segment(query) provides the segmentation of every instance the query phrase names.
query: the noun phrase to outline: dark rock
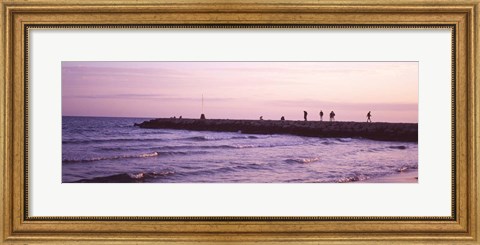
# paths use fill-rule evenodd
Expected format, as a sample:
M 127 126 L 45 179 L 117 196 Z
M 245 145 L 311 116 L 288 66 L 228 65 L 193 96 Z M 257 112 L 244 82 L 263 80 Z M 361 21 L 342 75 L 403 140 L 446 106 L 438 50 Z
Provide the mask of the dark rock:
M 201 119 L 185 119 L 179 120 L 162 118 L 143 122 L 139 124 L 135 123 L 134 126 L 138 126 L 142 128 L 161 128 L 191 130 L 204 131 L 240 132 L 255 134 L 288 134 L 315 137 L 338 137 L 363 138 L 375 140 L 417 142 L 418 140 L 418 124 L 414 123 L 377 123 L 355 122 L 332 122 L 330 123 L 297 121 L 249 120 Z

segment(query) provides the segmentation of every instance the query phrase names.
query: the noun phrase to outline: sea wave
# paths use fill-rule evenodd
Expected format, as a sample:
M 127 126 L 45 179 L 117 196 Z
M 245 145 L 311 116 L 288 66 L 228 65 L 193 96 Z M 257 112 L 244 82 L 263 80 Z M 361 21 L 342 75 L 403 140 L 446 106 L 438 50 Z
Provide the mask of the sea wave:
M 182 138 L 179 140 L 183 140 L 200 141 L 217 140 L 219 139 L 217 138 L 210 137 L 204 136 L 194 136 L 192 137 Z
M 112 160 L 128 158 L 141 158 L 152 157 L 156 157 L 160 154 L 157 152 L 153 152 L 151 153 L 147 153 L 135 155 L 126 155 L 118 156 L 98 157 L 91 158 L 77 159 L 63 159 L 62 162 L 65 163 L 69 163 L 86 162 L 90 162 L 106 160 Z
M 339 183 L 343 183 L 356 182 L 365 180 L 369 179 L 369 176 L 361 175 L 352 175 L 354 176 L 343 177 L 339 179 L 336 181 L 335 182 Z
M 257 136 L 253 136 L 252 135 L 248 136 L 234 136 L 230 138 L 232 139 L 259 139 L 261 138 Z
M 89 179 L 81 179 L 74 182 L 76 183 L 139 183 L 144 182 L 149 179 L 154 179 L 171 175 L 173 175 L 176 173 L 174 170 L 170 170 L 166 169 L 158 172 L 150 172 L 128 173 L 123 173 L 97 177 Z
M 418 165 L 404 165 L 396 169 L 396 172 L 403 172 L 415 169 L 418 169 Z
M 256 170 L 271 169 L 271 166 L 268 164 L 251 163 L 245 164 L 244 164 L 241 163 L 236 166 L 233 168 L 240 170 Z
M 368 180 L 366 179 L 381 177 L 389 175 L 394 174 L 394 172 L 388 172 L 381 174 L 366 175 L 360 174 L 362 175 L 355 175 L 344 177 L 339 178 L 334 182 L 341 183 L 356 182 L 361 181 Z M 418 165 L 404 165 L 394 170 L 396 171 L 395 172 L 399 173 L 408 171 L 418 169 Z
M 258 170 L 267 169 L 271 168 L 267 164 L 245 163 L 232 163 L 230 164 L 232 165 L 215 168 L 202 169 L 188 172 L 179 172 L 178 175 L 185 176 L 196 176 L 211 175 L 215 175 L 223 173 L 240 172 L 248 170 Z
M 286 159 L 285 162 L 290 163 L 295 163 L 306 164 L 316 162 L 320 160 L 320 158 L 318 157 L 314 157 L 310 158 L 300 158 L 290 159 Z
M 221 137 L 203 136 L 195 136 L 183 138 L 176 139 L 178 140 L 197 141 L 214 141 L 225 140 L 248 139 L 259 139 L 261 138 L 257 136 L 247 135 L 242 135 L 238 136 L 233 136 Z
M 185 176 L 188 175 L 194 176 L 211 175 L 215 175 L 221 173 L 225 173 L 235 171 L 234 167 L 226 166 L 224 167 L 214 168 L 198 170 L 189 172 L 184 172 L 178 174 Z
M 360 152 L 380 152 L 384 151 L 399 150 L 403 150 L 408 149 L 408 146 L 402 145 L 393 145 L 395 146 L 390 146 L 376 147 L 365 149 L 360 150 Z
M 321 144 L 326 145 L 331 145 L 335 144 L 335 142 L 329 141 L 325 141 L 321 142 Z
M 394 149 L 398 149 L 403 150 L 408 148 L 408 147 L 403 145 L 399 145 L 397 146 L 390 146 L 387 148 Z
M 205 149 L 218 149 L 216 148 L 223 149 L 234 149 L 255 148 L 272 148 L 276 147 L 293 146 L 302 145 L 301 141 L 300 143 L 285 143 L 255 144 L 233 144 L 225 145 L 227 144 L 221 145 L 210 145 L 194 146 L 195 149 L 195 147 Z
M 206 145 L 202 144 L 196 145 L 191 145 L 187 144 L 183 145 L 171 145 L 157 146 L 153 147 L 149 145 L 147 146 L 116 146 L 98 147 L 99 150 L 106 151 L 113 151 L 136 150 L 151 150 L 155 151 L 170 150 L 184 150 L 207 149 L 213 149 L 211 150 L 220 149 L 234 149 L 257 148 L 268 148 L 288 146 L 293 146 L 302 145 L 302 142 L 296 143 L 288 143 L 254 144 L 248 144 L 246 141 L 244 144 L 231 142 L 231 144 L 218 144 Z
M 123 142 L 129 142 L 136 141 L 143 142 L 147 141 L 150 142 L 154 142 L 165 141 L 165 139 L 155 138 L 108 138 L 106 139 L 94 139 L 74 140 L 64 140 L 63 139 L 62 144 L 74 144 L 103 143 Z
M 96 157 L 92 158 L 76 159 L 63 159 L 62 162 L 65 163 L 77 163 L 92 162 L 108 160 L 114 160 L 132 158 L 145 158 L 162 156 L 167 155 L 182 155 L 201 154 L 208 153 L 205 151 L 162 151 L 158 151 L 154 152 L 146 153 L 134 155 L 109 156 L 105 157 Z
M 101 143 L 108 143 L 131 142 L 155 142 L 178 141 L 199 141 L 197 142 L 206 141 L 217 141 L 226 140 L 257 139 L 265 139 L 257 136 L 237 136 L 223 137 L 201 136 L 194 136 L 174 139 L 170 138 L 144 138 L 140 137 L 130 138 L 111 138 L 89 139 L 65 139 L 61 142 L 64 144 L 78 144 Z M 165 132 L 161 134 L 169 134 L 171 133 Z
M 352 138 L 336 138 L 334 139 L 340 142 L 351 142 L 352 140 Z
M 172 132 L 162 131 L 157 130 L 159 129 L 153 129 L 145 131 L 147 130 L 145 129 L 141 129 L 143 130 L 139 132 L 136 134 L 145 135 L 151 135 L 168 134 L 173 134 Z

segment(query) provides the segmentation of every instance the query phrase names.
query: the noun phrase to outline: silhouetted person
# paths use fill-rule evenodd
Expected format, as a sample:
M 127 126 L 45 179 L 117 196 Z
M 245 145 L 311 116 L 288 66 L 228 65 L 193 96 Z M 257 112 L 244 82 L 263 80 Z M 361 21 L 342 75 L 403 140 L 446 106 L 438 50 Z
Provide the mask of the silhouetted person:
M 335 121 L 335 113 L 332 111 L 331 110 L 330 117 L 330 121 Z
M 307 121 L 307 115 L 308 115 L 307 111 L 304 111 L 304 121 Z
M 179 119 L 182 119 L 182 116 L 180 116 Z
M 320 111 L 319 116 L 320 114 L 320 121 L 323 121 L 323 115 L 324 115 L 323 111 Z
M 202 113 L 200 118 L 201 120 L 205 120 L 206 118 L 204 114 Z
M 285 117 L 283 115 L 280 120 L 283 121 L 285 120 Z
M 263 116 L 260 116 L 260 120 L 263 120 Z
M 176 119 L 176 116 L 174 116 L 173 119 Z
M 367 122 L 371 122 L 371 112 L 370 110 L 367 114 Z

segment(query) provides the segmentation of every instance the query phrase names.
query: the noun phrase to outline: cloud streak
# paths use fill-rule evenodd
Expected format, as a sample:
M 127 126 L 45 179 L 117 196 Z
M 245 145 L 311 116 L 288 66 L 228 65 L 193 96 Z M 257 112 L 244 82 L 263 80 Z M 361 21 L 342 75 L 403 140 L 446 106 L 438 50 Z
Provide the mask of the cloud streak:
M 195 101 L 197 102 L 201 100 L 201 97 L 196 98 L 188 97 L 170 97 L 169 95 L 155 94 L 101 94 L 97 95 L 84 95 L 66 96 L 63 98 L 68 99 L 76 98 L 74 99 L 83 99 L 102 100 L 106 99 L 123 100 L 135 100 L 158 101 Z M 208 98 L 208 102 L 215 102 L 230 101 L 237 100 L 234 98 Z
M 287 107 L 300 108 L 304 107 L 323 108 L 329 108 L 332 110 L 336 109 L 345 110 L 370 110 L 383 111 L 383 110 L 406 111 L 413 111 L 418 110 L 418 104 L 412 103 L 363 103 L 341 102 L 332 101 L 310 100 L 275 100 L 271 101 L 267 101 L 264 103 L 277 107 Z

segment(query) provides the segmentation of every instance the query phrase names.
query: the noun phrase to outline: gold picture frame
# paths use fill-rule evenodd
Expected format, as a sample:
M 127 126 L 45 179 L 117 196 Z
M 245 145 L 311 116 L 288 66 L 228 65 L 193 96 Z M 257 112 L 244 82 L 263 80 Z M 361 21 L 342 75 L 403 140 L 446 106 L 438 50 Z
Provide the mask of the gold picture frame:
M 376 0 L 358 1 L 329 0 L 320 2 L 307 0 L 293 1 L 277 0 L 261 2 L 250 0 L 232 1 L 216 0 L 210 1 L 168 0 L 164 1 L 144 0 L 137 1 L 129 0 L 86 0 L 81 2 L 73 0 L 19 0 L 15 1 L 1 1 L 2 58 L 0 62 L 1 84 L 0 95 L 0 153 L 1 217 L 1 243 L 63 244 L 68 243 L 115 244 L 207 243 L 296 243 L 330 244 L 335 243 L 358 243 L 365 244 L 389 242 L 445 243 L 479 243 L 478 179 L 480 113 L 478 109 L 480 92 L 479 85 L 480 52 L 478 43 L 480 2 L 476 0 L 468 1 L 401 0 L 393 2 Z M 455 81 L 453 107 L 455 112 L 452 144 L 455 150 L 453 157 L 452 217 L 320 217 L 98 217 L 28 217 L 28 136 L 27 132 L 28 90 L 28 28 L 99 28 L 106 27 L 134 28 L 146 25 L 188 27 L 238 27 L 249 25 L 254 27 L 323 25 L 329 27 L 369 28 L 373 27 L 390 28 L 397 26 L 415 28 L 446 26 L 453 28 L 455 32 L 452 80 Z

